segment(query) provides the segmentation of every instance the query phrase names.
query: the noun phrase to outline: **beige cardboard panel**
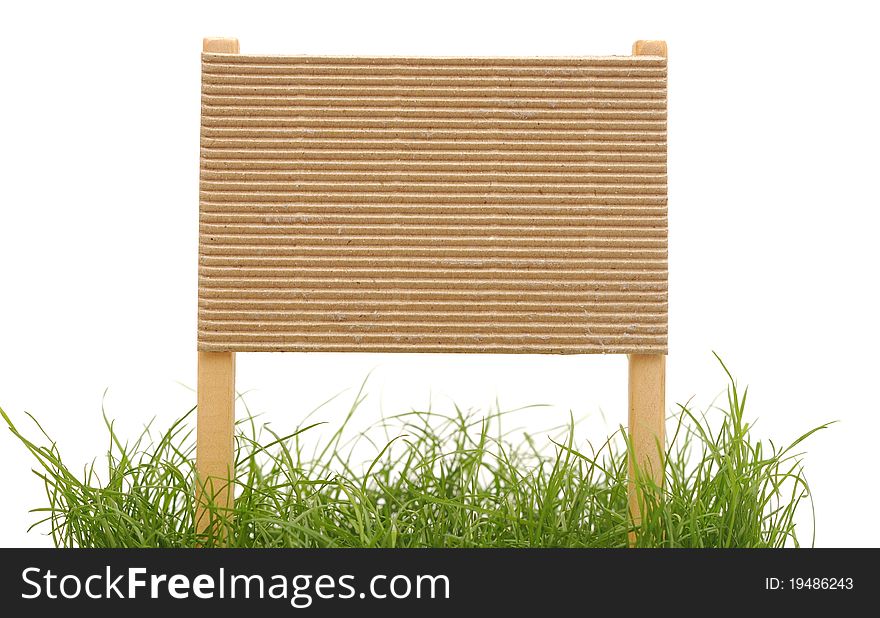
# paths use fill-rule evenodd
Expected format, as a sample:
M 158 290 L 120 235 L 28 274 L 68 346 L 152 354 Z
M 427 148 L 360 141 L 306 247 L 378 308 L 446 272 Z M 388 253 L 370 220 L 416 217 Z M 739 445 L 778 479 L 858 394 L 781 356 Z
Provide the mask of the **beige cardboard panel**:
M 385 58 L 233 55 L 203 54 L 202 167 L 200 189 L 199 349 L 205 351 L 377 351 L 399 352 L 666 353 L 667 337 L 666 59 L 659 56 L 584 58 Z

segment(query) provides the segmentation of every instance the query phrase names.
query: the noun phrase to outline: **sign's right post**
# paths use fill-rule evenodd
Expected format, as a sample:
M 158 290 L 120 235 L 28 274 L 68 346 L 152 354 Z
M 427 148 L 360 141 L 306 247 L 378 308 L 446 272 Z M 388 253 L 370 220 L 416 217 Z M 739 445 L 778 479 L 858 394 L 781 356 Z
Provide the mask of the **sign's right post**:
M 665 354 L 630 354 L 628 360 L 629 367 L 628 382 L 628 429 L 630 441 L 628 495 L 629 509 L 634 525 L 640 525 L 642 518 L 642 507 L 637 474 L 642 474 L 646 481 L 663 486 L 663 459 L 665 451 L 665 380 L 666 358 Z M 640 40 L 633 44 L 633 55 L 667 56 L 667 47 L 665 41 Z M 630 544 L 635 544 L 636 536 L 633 531 L 629 537 Z

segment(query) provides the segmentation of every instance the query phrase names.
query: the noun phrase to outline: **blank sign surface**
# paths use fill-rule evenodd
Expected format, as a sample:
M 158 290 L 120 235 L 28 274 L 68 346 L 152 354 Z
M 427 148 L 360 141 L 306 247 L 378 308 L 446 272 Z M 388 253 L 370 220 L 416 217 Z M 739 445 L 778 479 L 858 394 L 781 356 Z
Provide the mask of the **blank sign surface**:
M 549 353 L 667 353 L 667 309 L 666 59 L 658 56 L 560 58 L 374 58 L 225 55 L 203 54 L 201 149 L 198 347 L 204 351 L 335 351 Z

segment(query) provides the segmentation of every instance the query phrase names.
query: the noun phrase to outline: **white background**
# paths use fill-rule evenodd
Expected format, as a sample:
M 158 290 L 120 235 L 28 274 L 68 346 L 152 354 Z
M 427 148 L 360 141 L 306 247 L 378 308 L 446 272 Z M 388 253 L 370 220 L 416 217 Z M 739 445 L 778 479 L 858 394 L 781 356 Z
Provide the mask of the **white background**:
M 195 367 L 199 60 L 202 36 L 237 36 L 243 53 L 474 55 L 625 55 L 636 38 L 663 38 L 669 43 L 670 329 L 668 401 L 708 404 L 725 386 L 711 350 L 719 351 L 742 383 L 750 384 L 751 415 L 761 418 L 755 433 L 784 442 L 819 423 L 838 418 L 842 422 L 808 442 L 807 473 L 815 494 L 819 546 L 880 546 L 877 491 L 878 377 L 878 167 L 880 134 L 877 16 L 845 3 L 665 3 L 443 2 L 367 3 L 163 2 L 136 3 L 2 3 L 0 21 L 0 405 L 25 427 L 24 410 L 34 412 L 76 466 L 102 455 L 107 445 L 101 417 L 102 392 L 109 386 L 105 407 L 128 434 L 156 415 L 161 426 L 194 404 Z M 427 404 L 488 408 L 498 397 L 502 407 L 549 402 L 554 408 L 516 417 L 523 426 L 538 429 L 564 420 L 568 412 L 597 421 L 597 438 L 626 420 L 626 367 L 624 357 L 243 354 L 238 356 L 238 388 L 252 391 L 247 401 L 275 424 L 288 428 L 323 400 L 371 375 L 363 419 Z M 25 450 L 4 431 L 0 436 L 3 506 L 0 510 L 0 546 L 49 545 L 47 537 L 24 533 L 43 497 Z M 327 407 L 321 419 L 338 418 L 348 399 Z

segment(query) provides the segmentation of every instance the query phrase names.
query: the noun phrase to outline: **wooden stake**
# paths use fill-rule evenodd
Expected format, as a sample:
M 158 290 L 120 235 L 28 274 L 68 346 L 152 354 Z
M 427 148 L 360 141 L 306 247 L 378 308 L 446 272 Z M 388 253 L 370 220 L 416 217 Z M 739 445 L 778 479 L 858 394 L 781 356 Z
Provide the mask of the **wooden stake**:
M 212 519 L 205 510 L 211 500 L 217 509 L 233 508 L 233 497 L 230 482 L 233 477 L 234 465 L 233 447 L 235 386 L 235 352 L 203 352 L 198 353 L 197 461 L 198 482 L 196 498 L 197 512 L 196 516 L 197 532 L 205 532 L 211 524 Z
M 641 472 L 660 486 L 663 482 L 662 454 L 665 447 L 665 374 L 666 356 L 661 354 L 629 355 L 629 415 L 628 424 L 631 443 L 628 490 L 629 508 L 634 524 L 639 524 L 641 520 L 641 512 L 639 504 L 639 493 L 636 486 L 634 465 L 637 461 Z M 630 534 L 630 542 L 634 542 L 634 535 Z
M 633 43 L 632 50 L 632 55 L 637 56 L 641 55 L 668 57 L 667 46 L 666 42 L 661 40 L 638 40 Z
M 214 53 L 219 53 L 238 54 L 240 50 L 239 47 L 239 41 L 235 38 L 222 38 L 211 37 L 203 39 L 203 52 Z
M 629 355 L 629 409 L 628 428 L 631 444 L 629 467 L 628 496 L 629 509 L 634 525 L 641 523 L 641 509 L 639 503 L 639 493 L 635 480 L 635 464 L 657 485 L 663 485 L 663 455 L 665 447 L 665 378 L 666 356 L 661 354 Z M 666 41 L 656 40 L 639 40 L 633 43 L 632 54 L 668 57 Z M 629 533 L 629 543 L 635 545 L 636 533 Z
M 234 477 L 234 413 L 235 391 L 235 352 L 206 352 L 200 351 L 198 355 L 197 412 L 197 463 L 198 483 L 196 491 L 196 532 L 207 532 L 212 525 L 212 519 L 206 506 L 212 501 L 216 509 L 232 509 L 234 499 L 231 481 Z M 224 38 L 204 38 L 203 43 L 203 52 L 236 54 L 240 52 L 238 39 Z

